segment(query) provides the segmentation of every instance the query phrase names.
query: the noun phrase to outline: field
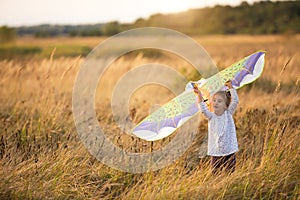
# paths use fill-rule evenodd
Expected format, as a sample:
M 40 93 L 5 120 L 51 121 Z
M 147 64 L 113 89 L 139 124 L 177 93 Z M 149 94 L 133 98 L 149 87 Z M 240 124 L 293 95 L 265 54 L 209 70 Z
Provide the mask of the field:
M 205 48 L 220 69 L 230 65 L 248 55 L 260 49 L 267 51 L 265 69 L 259 80 L 238 90 L 240 103 L 234 117 L 236 122 L 239 147 L 236 171 L 232 174 L 222 173 L 218 175 L 211 174 L 208 156 L 199 158 L 199 149 L 207 133 L 207 121 L 202 119 L 198 127 L 196 139 L 186 153 L 170 165 L 160 170 L 139 174 L 133 174 L 120 171 L 107 167 L 92 156 L 80 141 L 75 128 L 72 112 L 72 93 L 77 73 L 88 52 L 106 38 L 51 38 L 45 39 L 19 38 L 12 44 L 3 45 L 0 50 L 0 92 L 0 199 L 300 199 L 300 90 L 300 39 L 300 35 L 284 36 L 277 35 L 255 36 L 238 35 L 232 36 L 214 35 L 193 38 Z M 154 62 L 171 66 L 189 79 L 196 80 L 200 78 L 189 64 L 172 54 L 156 54 L 150 51 L 146 52 L 133 52 L 117 60 L 105 73 L 99 84 L 105 89 L 97 91 L 95 107 L 99 124 L 105 128 L 108 137 L 116 144 L 131 152 L 149 152 L 160 148 L 168 143 L 172 138 L 152 143 L 144 141 L 122 133 L 112 119 L 110 103 L 111 90 L 124 73 L 138 65 Z M 163 104 L 175 95 L 168 90 L 156 85 L 144 87 L 136 91 L 130 101 L 130 110 L 136 110 L 132 117 L 136 123 L 147 115 L 155 104 Z

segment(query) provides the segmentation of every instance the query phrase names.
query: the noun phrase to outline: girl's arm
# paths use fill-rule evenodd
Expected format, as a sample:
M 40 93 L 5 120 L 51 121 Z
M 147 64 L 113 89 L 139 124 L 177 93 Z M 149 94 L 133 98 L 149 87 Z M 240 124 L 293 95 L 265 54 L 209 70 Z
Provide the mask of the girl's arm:
M 228 106 L 228 111 L 232 114 L 234 113 L 236 109 L 239 102 L 238 96 L 236 91 L 232 86 L 230 79 L 229 81 L 227 81 L 225 85 L 229 88 L 230 93 L 231 97 L 231 101 L 229 107 Z
M 205 102 L 201 101 L 202 102 L 198 103 L 200 109 L 204 116 L 209 119 L 213 116 L 212 112 L 209 111 Z
M 212 117 L 212 113 L 208 110 L 206 103 L 203 101 L 203 97 L 201 92 L 199 91 L 197 87 L 194 87 L 194 93 L 196 94 L 197 98 L 197 103 L 201 111 L 204 115 L 206 118 L 210 119 Z
M 228 108 L 229 112 L 232 114 L 234 113 L 236 109 L 239 102 L 237 93 L 235 89 L 233 88 L 229 90 L 231 95 L 231 102 Z

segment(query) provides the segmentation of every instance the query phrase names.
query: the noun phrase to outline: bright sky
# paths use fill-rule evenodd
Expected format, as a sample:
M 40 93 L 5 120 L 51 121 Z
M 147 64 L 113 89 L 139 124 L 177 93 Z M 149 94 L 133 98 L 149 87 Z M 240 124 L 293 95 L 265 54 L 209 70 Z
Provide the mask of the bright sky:
M 170 13 L 182 11 L 185 11 L 191 8 L 198 8 L 217 5 L 239 5 L 243 0 L 0 0 L 0 25 L 16 26 L 27 25 L 36 25 L 48 23 L 51 24 L 84 24 L 88 23 L 92 24 L 97 23 L 103 23 L 111 21 L 118 21 L 122 23 L 128 22 L 130 23 L 141 17 L 146 18 L 155 13 Z M 245 0 L 250 4 L 259 0 Z

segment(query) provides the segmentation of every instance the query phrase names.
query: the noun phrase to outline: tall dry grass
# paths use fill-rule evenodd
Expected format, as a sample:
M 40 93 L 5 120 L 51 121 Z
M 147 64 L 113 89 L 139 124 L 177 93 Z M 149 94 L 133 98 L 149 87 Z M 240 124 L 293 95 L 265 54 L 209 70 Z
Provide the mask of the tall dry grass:
M 78 138 L 72 116 L 72 90 L 76 75 L 84 58 L 80 57 L 73 58 L 55 57 L 55 52 L 47 58 L 6 60 L 0 61 L 0 131 L 0 194 L 1 199 L 201 199 L 299 199 L 300 165 L 299 149 L 300 134 L 299 130 L 300 118 L 299 110 L 300 97 L 299 92 L 300 76 L 299 36 L 288 39 L 277 36 L 212 36 L 196 38 L 208 51 L 218 66 L 226 66 L 259 49 L 267 50 L 265 70 L 261 78 L 254 83 L 239 90 L 240 104 L 235 116 L 239 146 L 236 171 L 230 175 L 223 173 L 217 176 L 210 173 L 209 158 L 198 158 L 198 152 L 207 132 L 207 122 L 202 120 L 195 140 L 190 149 L 178 160 L 169 166 L 158 171 L 141 174 L 133 174 L 117 171 L 102 164 L 89 154 Z M 193 70 L 187 63 L 179 60 L 173 56 L 160 58 L 150 58 L 140 55 L 117 61 L 107 73 L 106 90 L 96 96 L 96 106 L 97 116 L 101 125 L 106 127 L 106 132 L 114 143 L 132 152 L 147 152 L 155 150 L 168 143 L 169 139 L 152 143 L 143 141 L 121 133 L 113 121 L 109 103 L 110 92 L 116 80 L 125 72 L 135 66 L 154 61 L 167 64 L 184 73 L 189 77 L 195 77 Z M 163 103 L 175 95 L 166 90 L 161 90 L 160 98 L 156 98 L 157 87 L 146 87 L 131 99 L 130 109 L 136 109 L 135 120 L 139 121 L 143 117 L 147 115 L 153 103 Z M 74 43 L 78 42 L 83 43 L 84 40 L 77 39 Z M 90 45 L 95 41 L 88 40 Z

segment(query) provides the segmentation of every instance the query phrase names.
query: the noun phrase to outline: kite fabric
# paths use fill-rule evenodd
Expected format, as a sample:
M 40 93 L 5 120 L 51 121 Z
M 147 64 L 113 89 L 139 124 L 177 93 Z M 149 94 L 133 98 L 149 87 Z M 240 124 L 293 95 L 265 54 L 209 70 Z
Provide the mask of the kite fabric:
M 204 99 L 209 99 L 212 94 L 220 90 L 225 90 L 224 85 L 226 81 L 231 80 L 234 88 L 237 89 L 256 80 L 262 73 L 264 66 L 264 61 L 265 51 L 258 51 L 256 52 L 225 69 L 207 79 L 201 79 L 196 82 L 190 82 L 187 84 L 184 92 L 167 103 L 144 119 L 135 127 L 132 130 L 133 135 L 148 141 L 155 141 L 166 137 L 170 135 L 178 128 L 198 113 L 199 109 L 196 102 L 196 97 L 193 91 L 193 84 L 197 84 L 198 87 L 203 94 Z

